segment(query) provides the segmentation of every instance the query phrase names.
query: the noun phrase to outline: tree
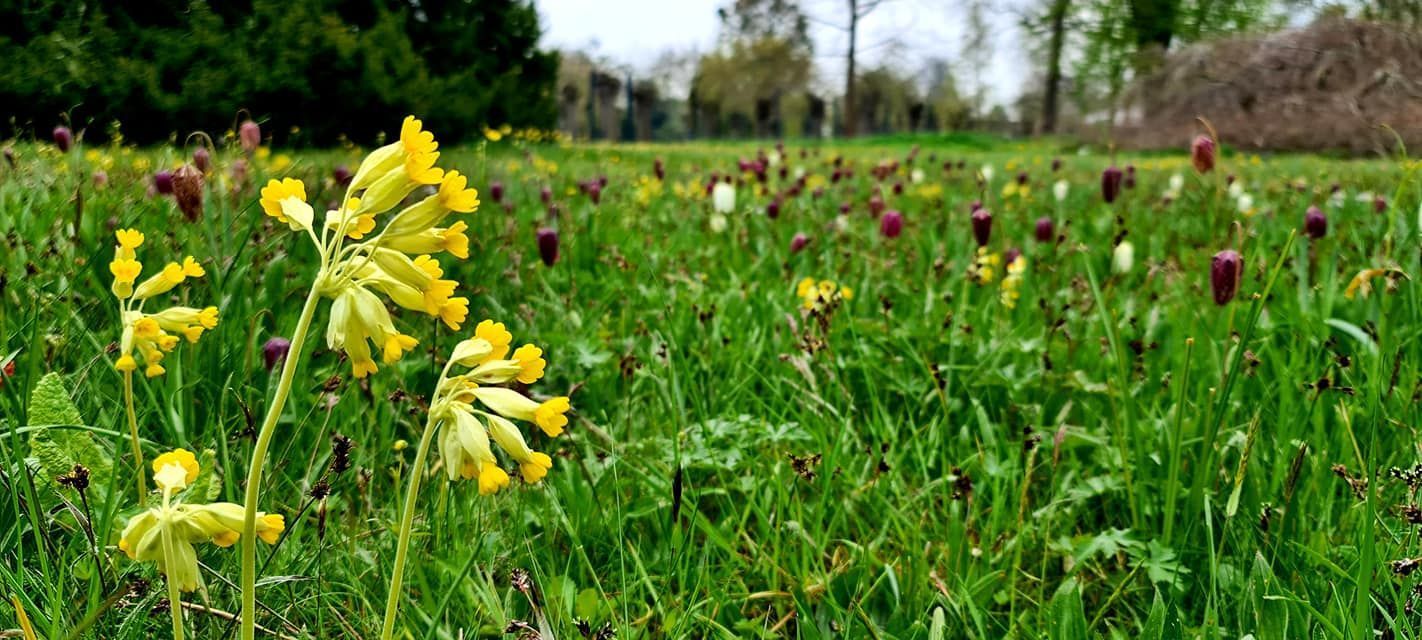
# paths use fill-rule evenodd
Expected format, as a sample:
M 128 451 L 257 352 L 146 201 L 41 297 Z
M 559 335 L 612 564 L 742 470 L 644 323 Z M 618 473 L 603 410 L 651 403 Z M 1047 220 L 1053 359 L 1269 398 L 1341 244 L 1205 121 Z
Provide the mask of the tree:
M 692 87 L 693 118 L 700 121 L 699 126 L 716 134 L 721 133 L 724 125 L 730 125 L 738 134 L 768 136 L 781 127 L 777 104 L 782 97 L 805 90 L 809 83 L 813 52 L 808 33 L 807 19 L 797 3 L 786 0 L 737 0 L 720 10 L 722 29 L 720 47 L 699 59 Z
M 983 0 L 967 0 L 967 17 L 960 59 L 971 70 L 972 78 L 971 109 L 973 117 L 981 117 L 984 113 L 984 104 L 986 97 L 986 90 L 981 73 L 988 64 L 991 44 L 991 33 L 984 14 L 985 9 Z
M 844 96 L 844 135 L 851 137 L 855 135 L 858 121 L 857 112 L 856 76 L 856 57 L 859 23 L 887 0 L 847 0 L 847 25 L 843 28 L 847 34 L 846 73 Z

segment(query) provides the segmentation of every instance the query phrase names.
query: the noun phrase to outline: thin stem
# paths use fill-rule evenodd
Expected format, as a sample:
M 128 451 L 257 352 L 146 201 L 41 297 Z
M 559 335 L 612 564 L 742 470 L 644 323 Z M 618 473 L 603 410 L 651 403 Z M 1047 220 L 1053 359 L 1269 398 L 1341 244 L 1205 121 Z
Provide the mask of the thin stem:
M 257 508 L 264 463 L 276 425 L 284 407 L 313 317 L 320 298 L 319 289 L 326 276 L 324 269 L 318 275 L 309 293 L 291 338 L 290 352 L 284 362 L 277 388 L 254 445 L 245 492 L 241 555 L 242 565 L 241 581 L 242 593 L 241 628 L 240 639 L 253 640 L 255 636 L 256 596 L 256 530 Z
M 182 614 L 181 593 L 179 587 L 174 581 L 169 573 L 165 573 L 165 580 L 167 587 L 172 623 L 174 640 L 184 640 L 184 626 Z M 177 566 L 173 543 L 171 526 L 169 522 L 164 521 L 159 525 L 163 527 L 161 532 L 165 565 L 170 572 Z M 172 491 L 164 488 L 162 505 L 163 515 L 159 517 L 165 520 L 168 518 L 169 502 Z
M 406 493 L 398 536 L 396 555 L 388 593 L 384 622 L 382 627 L 381 640 L 390 640 L 393 634 L 395 621 L 401 599 L 400 594 L 414 515 L 416 499 L 419 491 L 426 457 L 434 434 L 440 423 L 428 418 L 411 469 L 408 488 Z
M 143 456 L 137 427 L 132 378 L 132 372 L 123 372 L 123 390 L 126 413 L 136 470 L 138 497 L 139 506 L 144 506 L 147 495 Z

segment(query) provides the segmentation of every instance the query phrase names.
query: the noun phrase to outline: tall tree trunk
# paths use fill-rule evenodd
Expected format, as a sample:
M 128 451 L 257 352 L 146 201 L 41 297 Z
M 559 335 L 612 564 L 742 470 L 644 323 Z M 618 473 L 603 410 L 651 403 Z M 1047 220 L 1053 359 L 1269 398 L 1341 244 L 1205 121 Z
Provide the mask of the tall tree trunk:
M 844 132 L 847 137 L 852 137 L 856 134 L 857 122 L 857 112 L 855 102 L 856 49 L 857 31 L 857 25 L 859 18 L 858 0 L 848 0 L 849 12 L 847 72 L 844 105 Z
M 1059 95 L 1061 80 L 1061 58 L 1064 45 L 1066 16 L 1070 5 L 1070 0 L 1054 0 L 1051 8 L 1050 21 L 1051 30 L 1047 64 L 1046 81 L 1043 97 L 1043 110 L 1041 124 L 1042 133 L 1050 134 L 1056 132 L 1059 108 Z

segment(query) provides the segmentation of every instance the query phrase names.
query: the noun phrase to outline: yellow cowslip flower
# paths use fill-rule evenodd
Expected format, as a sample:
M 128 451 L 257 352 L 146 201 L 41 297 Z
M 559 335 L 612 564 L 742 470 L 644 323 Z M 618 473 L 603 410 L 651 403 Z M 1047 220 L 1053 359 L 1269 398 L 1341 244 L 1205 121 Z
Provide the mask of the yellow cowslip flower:
M 243 523 L 243 507 L 232 503 L 189 504 L 180 499 L 179 494 L 196 480 L 201 470 L 195 455 L 183 449 L 177 449 L 158 456 L 153 462 L 153 480 L 162 493 L 161 505 L 146 510 L 130 518 L 123 531 L 118 547 L 131 559 L 142 562 L 155 562 L 167 580 L 183 592 L 201 589 L 203 585 L 194 544 L 210 542 L 221 547 L 229 547 L 238 541 Z M 258 512 L 257 535 L 266 543 L 275 544 L 285 528 L 283 515 Z
M 1344 294 L 1347 299 L 1352 300 L 1361 294 L 1362 298 L 1367 298 L 1372 292 L 1372 280 L 1376 278 L 1386 276 L 1388 280 L 1388 286 L 1392 287 L 1397 277 L 1408 278 L 1407 274 L 1398 268 L 1375 268 L 1363 269 L 1351 279 L 1345 290 Z
M 419 343 L 395 327 L 391 314 L 377 293 L 382 294 L 397 306 L 438 318 L 451 328 L 458 331 L 467 317 L 469 299 L 455 295 L 458 282 L 447 279 L 433 253 L 445 252 L 461 260 L 469 256 L 468 223 L 458 220 L 444 222 L 453 214 L 475 212 L 479 206 L 478 191 L 470 187 L 466 175 L 437 168 L 438 142 L 412 115 L 401 124 L 400 139 L 375 150 L 362 161 L 337 211 L 329 211 L 319 228 L 311 228 L 311 206 L 305 202 L 305 186 L 298 180 L 271 181 L 263 191 L 262 209 L 307 232 L 323 259 L 316 281 L 316 293 L 333 300 L 330 321 L 326 333 L 328 347 L 345 351 L 356 378 L 378 371 L 374 351 L 379 349 L 383 363 L 393 363 Z M 402 209 L 390 212 L 421 185 L 438 185 L 431 194 Z
M 489 495 L 508 485 L 510 477 L 498 464 L 492 445 L 496 445 L 518 466 L 521 478 L 529 484 L 541 481 L 552 467 L 552 458 L 530 448 L 514 420 L 535 423 L 551 438 L 560 435 L 567 423 L 566 413 L 571 409 L 568 397 L 557 397 L 541 403 L 502 385 L 514 382 L 532 384 L 542 377 L 546 364 L 538 347 L 528 343 L 515 351 L 512 359 L 503 359 L 512 337 L 503 324 L 485 320 L 476 327 L 475 336 L 463 340 L 456 346 L 438 383 L 428 418 L 443 425 L 438 447 L 449 480 L 477 479 L 480 494 Z
M 796 294 L 802 301 L 802 307 L 807 310 L 819 312 L 853 298 L 853 291 L 847 287 L 842 287 L 830 280 L 823 280 L 817 281 L 813 278 L 806 277 L 799 282 L 796 289 Z
M 1001 282 L 1000 302 L 1009 309 L 1015 308 L 1017 301 L 1020 297 L 1020 287 L 1026 267 L 1026 257 L 1018 255 L 1006 268 L 1007 274 Z
M 991 284 L 996 278 L 996 268 L 1001 262 L 1001 255 L 989 252 L 986 247 L 978 247 L 974 261 L 969 270 L 970 277 L 981 285 Z
M 115 233 L 118 243 L 110 269 L 115 278 L 111 288 L 119 304 L 119 316 L 122 323 L 119 354 L 114 367 L 125 374 L 138 370 L 141 357 L 145 375 L 153 378 L 166 372 L 160 361 L 179 344 L 179 334 L 191 343 L 196 343 L 204 331 L 215 328 L 219 322 L 217 307 L 196 308 L 184 306 L 175 306 L 153 313 L 146 312 L 143 307 L 152 298 L 168 292 L 188 279 L 205 277 L 206 271 L 194 257 L 188 256 L 180 263 L 171 261 L 160 271 L 135 287 L 134 283 L 142 268 L 136 257 L 136 249 L 143 244 L 144 234 L 132 229 L 121 229 Z

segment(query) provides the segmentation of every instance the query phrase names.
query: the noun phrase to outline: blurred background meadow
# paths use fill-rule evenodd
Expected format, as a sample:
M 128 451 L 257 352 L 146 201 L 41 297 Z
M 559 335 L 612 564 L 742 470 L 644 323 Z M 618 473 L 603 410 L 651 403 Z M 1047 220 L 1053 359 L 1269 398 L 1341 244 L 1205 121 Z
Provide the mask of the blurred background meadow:
M 423 473 L 394 638 L 1420 638 L 1422 305 L 1412 278 L 1422 261 L 1422 165 L 1407 154 L 1422 141 L 1422 3 L 1405 0 L 876 0 L 500 1 L 170 0 L 144 3 L 0 2 L 0 638 L 167 638 L 173 606 L 156 565 L 131 560 L 119 545 L 126 522 L 141 513 L 122 391 L 120 314 L 111 289 L 116 229 L 140 229 L 152 266 L 194 255 L 207 274 L 159 297 L 166 303 L 218 307 L 222 322 L 163 361 L 164 375 L 133 380 L 144 459 L 179 446 L 197 453 L 203 474 L 186 496 L 241 504 L 254 441 L 286 358 L 301 359 L 261 486 L 262 508 L 286 518 L 281 538 L 258 548 L 258 638 L 379 637 L 407 480 Z M 482 201 L 468 223 L 469 258 L 437 257 L 470 309 L 461 331 L 406 309 L 393 314 L 420 345 L 365 379 L 315 332 L 302 354 L 285 351 L 321 256 L 258 203 L 269 179 L 302 179 L 309 204 L 336 212 L 365 154 L 399 139 L 408 113 L 438 138 L 440 166 L 464 173 Z M 554 464 L 543 482 L 514 481 L 494 496 L 448 478 L 439 452 L 417 469 L 414 456 L 445 358 L 486 317 L 545 350 L 546 376 L 527 395 L 572 398 L 566 434 L 524 433 Z M 202 545 L 197 556 L 205 586 L 176 603 L 193 638 L 238 637 L 238 550 Z

